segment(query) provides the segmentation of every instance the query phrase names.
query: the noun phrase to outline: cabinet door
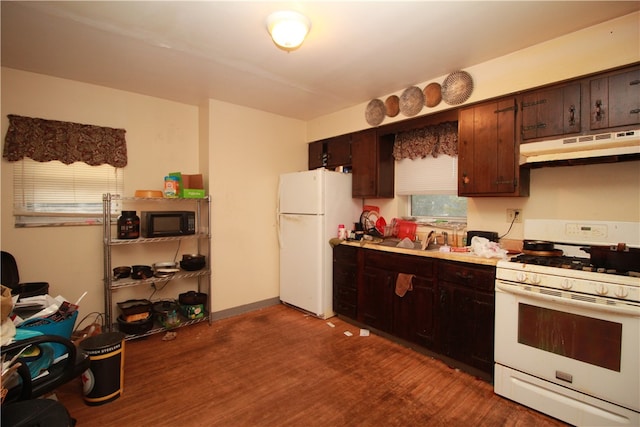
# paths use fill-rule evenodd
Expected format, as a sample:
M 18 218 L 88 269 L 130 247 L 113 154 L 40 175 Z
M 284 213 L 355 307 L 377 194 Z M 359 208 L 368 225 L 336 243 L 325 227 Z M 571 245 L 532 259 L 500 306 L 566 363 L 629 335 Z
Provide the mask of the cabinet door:
M 324 145 L 323 141 L 316 141 L 308 144 L 308 166 L 309 170 L 320 168 L 326 165 L 326 159 L 324 156 Z
M 598 78 L 590 81 L 590 128 L 594 130 L 612 127 L 640 124 L 640 69 L 628 71 Z
M 490 102 L 461 110 L 459 118 L 458 194 L 462 196 L 495 195 L 518 195 L 518 188 L 519 167 L 516 156 L 517 152 L 516 148 L 515 127 L 516 102 L 514 98 Z
M 333 250 L 333 308 L 336 313 L 344 315 L 353 319 L 357 319 L 357 248 L 348 246 L 338 245 Z
M 523 94 L 522 107 L 522 139 L 525 140 L 580 132 L 581 128 L 580 112 L 581 98 L 581 85 L 577 83 L 571 85 Z
M 392 317 L 392 296 L 393 290 L 392 286 L 395 282 L 395 273 L 377 268 L 365 266 L 363 276 L 362 297 L 358 300 L 362 302 L 362 311 L 358 306 L 358 321 L 385 332 L 391 332 L 392 326 L 391 321 Z
M 344 135 L 326 140 L 327 166 L 331 169 L 340 166 L 346 166 L 351 165 L 351 137 L 348 135 Z
M 435 350 L 436 322 L 436 313 L 437 309 L 435 287 L 433 279 L 416 276 L 413 279 L 413 290 L 407 292 L 402 298 L 394 294 L 393 321 L 393 334 L 408 341 L 415 343 L 429 349 Z
M 351 142 L 352 164 L 353 179 L 352 184 L 352 197 L 357 198 L 390 198 L 394 197 L 394 162 L 392 154 L 393 150 L 393 136 L 389 135 L 379 138 L 376 129 L 370 129 L 352 134 Z
M 472 314 L 473 323 L 470 326 L 470 334 L 469 338 L 471 342 L 468 364 L 490 374 L 493 372 L 494 354 L 494 322 L 495 312 L 494 295 L 477 292 L 474 292 L 472 303 L 473 316 Z

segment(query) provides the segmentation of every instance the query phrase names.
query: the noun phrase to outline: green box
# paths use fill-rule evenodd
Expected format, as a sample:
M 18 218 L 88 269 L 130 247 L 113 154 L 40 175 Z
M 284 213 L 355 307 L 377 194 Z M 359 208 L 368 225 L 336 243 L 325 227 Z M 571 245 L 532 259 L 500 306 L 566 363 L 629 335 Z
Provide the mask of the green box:
M 183 199 L 184 198 L 204 198 L 205 196 L 205 190 L 203 189 L 184 189 L 181 191 Z

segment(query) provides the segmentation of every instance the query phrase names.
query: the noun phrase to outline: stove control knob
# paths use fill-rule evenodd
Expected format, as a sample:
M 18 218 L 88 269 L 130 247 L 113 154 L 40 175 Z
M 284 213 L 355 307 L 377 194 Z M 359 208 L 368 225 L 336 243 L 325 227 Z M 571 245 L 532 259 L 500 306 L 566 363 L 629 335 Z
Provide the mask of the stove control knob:
M 541 276 L 538 276 L 540 275 L 533 273 L 535 274 L 532 274 L 530 281 L 531 284 L 537 285 L 541 283 Z
M 567 290 L 571 289 L 573 285 L 572 281 L 566 278 L 561 281 L 560 285 L 562 289 Z
M 605 284 L 599 283 L 597 283 L 595 287 L 596 293 L 603 296 L 607 294 L 608 292 L 608 288 Z
M 615 296 L 619 298 L 626 298 L 628 295 L 629 294 L 627 289 L 625 287 L 621 286 L 620 286 L 615 289 Z
M 519 282 L 521 282 L 526 283 L 528 280 L 528 275 L 524 272 L 517 272 L 516 276 L 516 280 Z

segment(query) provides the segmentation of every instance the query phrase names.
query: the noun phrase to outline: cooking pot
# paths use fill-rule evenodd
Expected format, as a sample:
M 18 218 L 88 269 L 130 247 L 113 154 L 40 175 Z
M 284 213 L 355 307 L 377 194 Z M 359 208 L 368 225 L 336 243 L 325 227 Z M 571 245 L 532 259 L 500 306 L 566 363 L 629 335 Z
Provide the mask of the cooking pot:
M 206 264 L 205 256 L 198 254 L 184 254 L 182 260 L 180 263 L 180 267 L 185 270 L 190 271 L 196 271 L 202 269 Z
M 616 246 L 592 246 L 581 249 L 590 254 L 590 261 L 595 267 L 615 270 L 619 272 L 640 272 L 640 248 L 629 248 L 624 244 L 619 244 Z
M 131 277 L 134 279 L 145 279 L 153 277 L 153 271 L 151 266 L 145 265 L 136 265 L 132 266 L 132 272 Z

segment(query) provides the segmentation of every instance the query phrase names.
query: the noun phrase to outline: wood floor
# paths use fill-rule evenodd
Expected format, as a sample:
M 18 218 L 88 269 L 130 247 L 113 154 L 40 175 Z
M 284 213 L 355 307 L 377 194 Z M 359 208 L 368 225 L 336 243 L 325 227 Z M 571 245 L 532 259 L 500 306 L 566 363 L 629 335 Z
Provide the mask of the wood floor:
M 124 393 L 115 401 L 99 406 L 87 406 L 83 401 L 80 380 L 71 382 L 57 390 L 56 395 L 78 421 L 78 426 L 333 426 L 561 426 L 565 424 L 495 395 L 491 385 L 445 365 L 441 362 L 375 335 L 360 337 L 358 328 L 337 318 L 329 319 L 336 327 L 283 305 L 279 305 L 215 322 L 210 326 L 205 323 L 179 329 L 175 341 L 162 341 L 162 334 L 125 343 Z M 352 332 L 353 336 L 345 336 L 344 331 Z

